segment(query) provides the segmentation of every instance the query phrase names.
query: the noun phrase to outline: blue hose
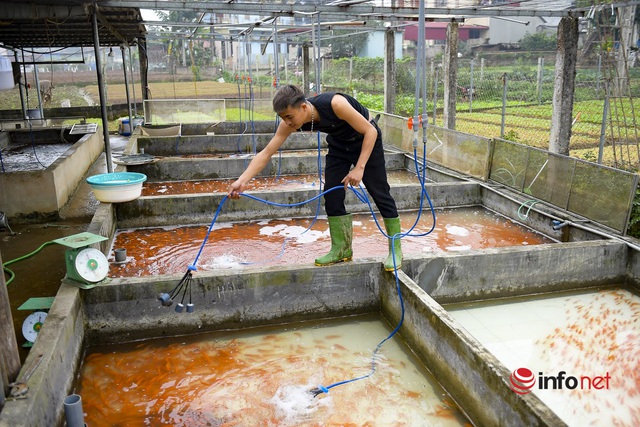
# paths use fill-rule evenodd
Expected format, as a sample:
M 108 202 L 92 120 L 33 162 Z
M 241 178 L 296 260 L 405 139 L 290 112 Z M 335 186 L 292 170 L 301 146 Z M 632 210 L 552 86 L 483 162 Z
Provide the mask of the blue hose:
M 328 393 L 331 388 L 368 378 L 376 372 L 376 356 L 385 342 L 389 340 L 398 332 L 404 321 L 405 310 L 397 270 L 395 254 L 395 240 L 406 236 L 419 237 L 428 235 L 435 229 L 436 217 L 432 202 L 425 187 L 426 175 L 426 141 L 423 145 L 422 167 L 418 164 L 417 148 L 413 149 L 414 163 L 421 188 L 419 210 L 414 223 L 408 231 L 390 236 L 384 232 L 377 219 L 372 206 L 364 190 L 360 185 L 358 189 L 348 186 L 360 201 L 367 204 L 370 212 L 380 232 L 392 242 L 390 246 L 394 265 L 394 272 L 396 287 L 401 309 L 401 317 L 398 323 L 391 333 L 378 344 L 372 353 L 371 366 L 370 372 L 364 375 L 341 381 L 325 386 L 321 385 L 309 391 L 314 397 L 322 393 Z M 240 193 L 240 195 L 268 205 L 279 207 L 294 207 L 304 205 L 313 201 L 318 200 L 316 211 L 313 221 L 303 233 L 311 229 L 318 217 L 320 209 L 320 200 L 326 193 L 345 188 L 340 185 L 326 190 L 307 200 L 300 202 L 288 204 L 268 201 L 249 194 Z M 228 195 L 225 195 L 218 206 L 208 230 L 193 263 L 189 266 L 186 274 L 190 276 L 191 271 L 197 270 L 196 265 L 222 208 L 228 199 Z M 421 218 L 425 196 L 427 200 L 433 219 L 432 227 L 427 232 L 418 234 L 411 234 Z M 320 149 L 320 134 L 318 131 L 318 164 L 321 187 L 322 185 L 322 167 Z M 284 253 L 286 242 L 285 238 L 280 254 L 275 259 L 281 257 Z
M 357 189 L 351 186 L 349 187 L 359 200 L 367 204 L 379 230 L 387 238 L 392 240 L 390 247 L 394 264 L 394 272 L 396 287 L 401 309 L 401 317 L 398 323 L 391 333 L 378 344 L 372 353 L 371 368 L 370 372 L 364 375 L 341 381 L 325 386 L 321 385 L 309 391 L 314 397 L 322 393 L 328 393 L 331 388 L 368 378 L 376 372 L 376 356 L 385 342 L 389 340 L 398 332 L 404 321 L 405 310 L 397 270 L 395 254 L 395 240 L 408 236 L 419 237 L 428 235 L 435 229 L 436 217 L 432 202 L 425 188 L 426 172 L 426 143 L 423 156 L 422 168 L 418 167 L 417 150 L 414 148 L 414 161 L 418 178 L 421 185 L 420 207 L 415 221 L 411 228 L 405 233 L 400 233 L 390 236 L 383 231 L 377 219 L 369 200 L 361 186 Z M 345 188 L 340 185 L 326 190 L 307 200 L 289 204 L 273 202 L 262 199 L 250 194 L 240 193 L 241 196 L 276 207 L 296 207 L 318 200 L 318 205 L 314 219 L 305 232 L 311 228 L 317 219 L 320 206 L 319 199 L 329 192 Z M 432 214 L 433 222 L 431 229 L 425 233 L 410 234 L 419 222 L 423 208 L 423 203 L 425 196 Z M 225 195 L 218 206 L 208 230 L 193 263 L 188 268 L 187 274 L 197 269 L 196 265 L 222 208 L 228 199 L 228 195 Z M 284 252 L 286 240 L 281 251 L 279 258 Z

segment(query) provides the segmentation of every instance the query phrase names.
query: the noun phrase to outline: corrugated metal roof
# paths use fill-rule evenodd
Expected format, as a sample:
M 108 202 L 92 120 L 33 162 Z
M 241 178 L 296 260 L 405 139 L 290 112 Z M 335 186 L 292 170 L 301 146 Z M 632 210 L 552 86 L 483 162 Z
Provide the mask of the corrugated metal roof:
M 48 0 L 31 0 L 27 2 L 0 2 L 0 45 L 13 49 L 94 46 L 92 19 L 94 4 L 76 1 Z M 134 40 L 146 37 L 146 29 L 139 9 L 131 8 L 101 7 L 97 1 L 98 19 L 98 30 L 100 46 L 117 46 L 124 43 L 132 44 Z

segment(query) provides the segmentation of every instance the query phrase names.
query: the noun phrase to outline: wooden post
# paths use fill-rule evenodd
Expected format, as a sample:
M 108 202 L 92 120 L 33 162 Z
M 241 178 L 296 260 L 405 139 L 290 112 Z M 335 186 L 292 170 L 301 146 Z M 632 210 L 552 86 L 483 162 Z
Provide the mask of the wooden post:
M 555 75 L 553 99 L 553 113 L 551 121 L 549 148 L 550 152 L 569 156 L 569 142 L 571 137 L 574 94 L 579 30 L 578 29 L 578 18 L 570 17 L 563 17 L 560 21 L 558 28 L 558 39 L 555 68 Z
M 303 86 L 302 90 L 307 98 L 309 96 L 310 76 L 309 77 L 310 69 L 309 46 L 306 42 L 303 45 Z
M 4 398 L 8 391 L 8 384 L 16 380 L 20 370 L 21 365 L 17 342 L 14 329 L 7 287 L 3 273 L 0 279 L 0 376 L 0 382 L 3 392 L 0 401 L 0 408 L 4 403 Z M 2 265 L 2 259 L 0 254 L 0 265 Z
M 457 63 L 458 40 L 459 30 L 457 22 L 448 23 L 447 32 L 447 41 L 446 41 L 443 67 L 444 87 L 444 127 L 455 131 L 456 123 L 456 107 L 458 61 Z
M 396 86 L 396 77 L 395 54 L 395 28 L 387 28 L 385 31 L 385 46 L 384 59 L 385 63 L 384 68 L 384 112 L 390 114 L 395 114 Z

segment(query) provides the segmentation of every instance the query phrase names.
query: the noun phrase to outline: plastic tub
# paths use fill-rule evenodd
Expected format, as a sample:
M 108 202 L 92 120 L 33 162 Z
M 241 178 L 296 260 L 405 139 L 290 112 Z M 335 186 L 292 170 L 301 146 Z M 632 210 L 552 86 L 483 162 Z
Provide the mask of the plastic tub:
M 113 203 L 125 202 L 137 199 L 141 195 L 142 187 L 142 183 L 146 181 L 147 177 L 143 173 L 125 172 L 118 172 L 114 173 L 108 173 L 91 176 L 86 179 L 87 183 L 91 186 L 95 196 L 100 202 Z

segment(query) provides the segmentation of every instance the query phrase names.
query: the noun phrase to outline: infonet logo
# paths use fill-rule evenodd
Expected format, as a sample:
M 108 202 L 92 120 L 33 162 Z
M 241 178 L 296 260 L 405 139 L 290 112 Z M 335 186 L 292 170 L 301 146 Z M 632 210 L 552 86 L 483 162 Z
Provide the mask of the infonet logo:
M 559 371 L 557 375 L 553 376 L 545 375 L 540 371 L 537 378 L 531 370 L 525 367 L 519 367 L 510 374 L 510 387 L 516 393 L 522 395 L 530 393 L 536 384 L 538 384 L 537 388 L 542 390 L 551 389 L 555 390 L 564 388 L 572 390 L 577 388 L 582 389 L 609 389 L 609 381 L 611 378 L 608 372 L 603 376 L 581 376 L 579 377 L 567 375 L 566 371 Z
M 535 376 L 531 370 L 527 368 L 522 367 L 513 371 L 510 376 L 510 380 L 511 388 L 515 393 L 523 395 L 529 393 L 535 384 L 536 380 Z

